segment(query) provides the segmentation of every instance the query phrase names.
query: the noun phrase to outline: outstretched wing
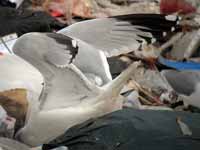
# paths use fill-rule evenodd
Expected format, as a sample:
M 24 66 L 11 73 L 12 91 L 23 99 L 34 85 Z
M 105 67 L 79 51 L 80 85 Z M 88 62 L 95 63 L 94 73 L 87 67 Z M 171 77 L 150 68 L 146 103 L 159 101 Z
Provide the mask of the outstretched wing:
M 70 26 L 59 31 L 59 33 L 80 39 L 94 46 L 99 49 L 103 50 L 107 56 L 117 55 L 135 50 L 137 50 L 142 44 L 154 42 L 155 40 L 162 41 L 165 39 L 168 34 L 178 29 L 179 27 L 178 23 L 180 19 L 176 16 L 172 15 L 165 16 L 167 15 L 155 14 L 132 14 L 130 15 L 126 15 L 107 18 L 95 19 L 76 23 Z
M 14 53 L 22 58 L 31 64 L 40 71 L 43 76 L 45 81 L 44 86 L 42 93 L 40 97 L 40 108 L 46 110 L 73 106 L 79 104 L 83 100 L 88 99 L 95 95 L 95 89 L 86 78 L 79 69 L 72 64 L 70 64 L 73 57 L 74 49 L 77 53 L 78 46 L 77 48 L 76 43 L 72 43 L 72 39 L 67 37 L 62 35 L 57 37 L 53 34 L 30 33 L 23 36 L 19 38 L 15 44 L 13 49 Z
M 76 40 L 62 34 L 54 33 L 31 33 L 24 36 L 22 37 L 20 41 L 23 39 L 24 43 L 29 43 L 29 46 L 28 44 L 24 44 L 21 42 L 17 45 L 20 45 L 19 48 L 28 49 L 36 49 L 41 52 L 44 56 L 44 59 L 58 67 L 64 67 L 71 63 L 75 64 L 84 74 L 93 74 L 100 77 L 103 81 L 103 84 L 105 84 L 112 80 L 112 78 L 109 70 L 109 66 L 106 58 L 104 54 L 100 51 L 94 50 L 96 48 L 80 40 Z M 34 59 L 36 58 L 31 58 Z

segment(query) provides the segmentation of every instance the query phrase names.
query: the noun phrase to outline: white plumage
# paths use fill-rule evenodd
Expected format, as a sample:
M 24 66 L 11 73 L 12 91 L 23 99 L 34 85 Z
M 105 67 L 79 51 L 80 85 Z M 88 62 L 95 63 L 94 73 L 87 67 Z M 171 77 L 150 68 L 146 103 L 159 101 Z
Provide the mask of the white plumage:
M 73 59 L 73 63 L 69 64 L 72 58 L 67 56 L 72 55 L 69 49 L 67 49 L 74 45 L 70 42 L 74 40 L 59 34 L 52 34 L 30 33 L 19 38 L 14 47 L 13 52 L 37 68 L 44 77 L 44 86 L 41 94 L 39 100 L 29 95 L 28 99 L 30 100 L 30 106 L 25 127 L 20 130 L 17 134 L 17 138 L 23 142 L 32 146 L 36 146 L 50 141 L 63 133 L 69 128 L 88 119 L 106 114 L 107 113 L 120 109 L 122 105 L 121 103 L 119 94 L 125 83 L 129 78 L 133 71 L 137 68 L 137 64 L 134 64 L 117 78 L 111 82 L 111 78 L 106 58 L 101 51 L 91 51 L 93 47 L 77 39 L 78 51 L 77 56 Z M 97 74 L 103 81 L 105 86 L 100 87 L 92 83 L 84 74 L 84 73 Z M 65 45 L 59 41 L 65 39 L 66 45 Z M 65 54 L 67 55 L 58 55 L 61 53 Z M 58 41 L 57 37 L 61 38 Z
M 134 70 L 138 67 L 138 63 L 133 64 L 125 71 L 114 80 L 112 80 L 105 54 L 109 56 L 117 55 L 130 52 L 134 50 L 138 50 L 142 44 L 150 42 L 156 38 L 161 39 L 164 32 L 168 33 L 178 23 L 175 21 L 167 20 L 165 15 L 147 14 L 138 14 L 134 15 L 128 15 L 110 18 L 96 19 L 75 24 L 59 32 L 63 34 L 48 33 L 44 34 L 38 33 L 31 33 L 24 35 L 18 39 L 13 48 L 14 53 L 22 58 L 34 67 L 24 66 L 24 70 L 17 71 L 27 75 L 27 82 L 38 89 L 30 90 L 28 87 L 29 110 L 27 115 L 26 124 L 16 135 L 18 139 L 26 144 L 33 146 L 37 146 L 50 141 L 63 133 L 69 128 L 90 118 L 97 117 L 116 110 L 120 109 L 122 105 L 121 101 L 120 92 L 124 85 L 131 75 Z M 17 65 L 7 63 L 3 69 L 3 71 L 9 74 L 13 68 L 17 67 Z M 12 81 L 17 80 L 23 81 L 23 78 L 19 76 L 15 77 L 10 77 Z M 40 94 L 41 78 L 44 83 Z M 36 72 L 38 79 L 32 79 Z M 26 73 L 27 70 L 32 70 L 34 73 Z M 37 92 L 41 95 L 38 97 Z M 10 66 L 10 70 L 6 69 Z M 20 62 L 23 60 L 16 60 Z

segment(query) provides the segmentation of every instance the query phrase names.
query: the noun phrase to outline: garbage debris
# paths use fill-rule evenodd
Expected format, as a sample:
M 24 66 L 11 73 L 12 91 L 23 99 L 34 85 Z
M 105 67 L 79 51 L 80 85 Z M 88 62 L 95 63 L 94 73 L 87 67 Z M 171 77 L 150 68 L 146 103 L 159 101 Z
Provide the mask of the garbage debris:
M 0 92 L 0 105 L 5 109 L 9 116 L 10 116 L 16 119 L 15 131 L 16 130 L 17 130 L 24 126 L 25 122 L 25 120 L 28 108 L 28 102 L 26 98 L 27 98 L 26 90 L 24 89 L 16 89 L 8 91 Z
M 198 4 L 197 6 L 198 0 L 161 0 L 160 5 L 160 9 L 162 13 L 166 13 L 169 14 L 174 13 L 176 12 L 185 14 L 190 13 L 196 12 L 197 8 Z
M 99 150 L 105 149 L 106 150 L 110 149 L 129 150 L 135 147 L 139 147 L 141 150 L 154 149 L 162 149 L 166 150 L 173 149 L 188 149 L 197 150 L 200 145 L 199 140 L 200 129 L 198 125 L 200 118 L 199 114 L 193 114 L 182 112 L 162 111 L 142 110 L 128 109 L 124 109 L 119 111 L 109 114 L 97 119 L 89 120 L 81 124 L 75 126 L 71 128 L 67 131 L 61 136 L 47 144 L 44 143 L 43 150 L 49 150 L 61 146 L 67 146 L 71 150 L 90 150 L 94 149 Z M 176 121 L 179 116 L 183 122 L 189 127 L 193 134 L 186 137 L 180 130 L 180 128 Z
M 169 54 L 166 54 L 173 60 L 180 60 L 178 61 L 184 60 L 185 56 L 184 58 L 186 52 L 185 52 L 188 46 L 195 35 L 196 33 L 196 31 L 191 31 L 193 32 L 187 32 L 183 35 L 180 36 L 181 40 L 177 40 L 177 42 L 175 42 L 172 49 Z
M 173 60 L 177 60 L 181 61 L 184 60 L 188 60 L 194 56 L 196 54 L 199 47 L 200 40 L 199 38 L 200 30 L 196 31 L 197 30 L 193 30 L 195 31 L 187 32 L 183 35 L 180 38 L 177 42 L 173 44 L 173 47 L 171 51 L 167 53 L 168 58 L 172 59 Z
M 163 71 L 162 73 L 166 78 L 169 83 L 175 91 L 176 91 L 180 94 L 184 95 L 184 102 L 187 104 L 189 104 L 197 107 L 200 108 L 199 93 L 200 85 L 199 87 L 200 73 L 199 71 L 180 71 L 182 72 L 171 70 L 165 70 L 167 71 Z
M 139 100 L 139 93 L 136 91 L 134 91 L 129 94 L 128 95 L 127 97 L 126 95 L 126 100 L 124 102 L 123 107 L 129 107 L 134 108 L 141 109 L 142 105 Z
M 153 91 L 159 94 L 160 92 L 167 91 L 172 91 L 172 89 L 165 78 L 161 75 L 159 71 L 155 69 L 150 69 L 146 66 L 147 67 L 140 68 L 133 74 L 132 78 L 136 81 L 137 81 L 138 84 L 147 89 L 151 89 L 151 91 Z
M 22 4 L 24 0 L 9 0 L 12 2 L 16 4 L 16 8 L 19 8 L 21 4 Z
M 69 1 L 63 0 L 58 1 L 54 0 L 47 0 L 43 3 L 42 7 L 53 16 L 54 16 L 63 23 L 63 21 L 67 22 L 72 23 L 73 17 L 92 18 L 99 18 L 111 16 L 121 15 L 133 13 L 142 13 L 146 12 L 151 13 L 159 13 L 159 8 L 158 4 L 154 1 L 147 1 L 149 2 L 143 1 L 138 2 L 140 3 L 135 4 L 135 3 L 131 1 L 121 0 L 123 1 L 103 0 L 67 0 Z
M 0 18 L 1 22 L 0 27 L 0 36 L 4 36 L 10 34 L 16 33 L 19 37 L 20 36 L 23 34 L 30 32 L 48 32 L 61 29 L 67 25 L 59 22 L 54 18 L 48 15 L 47 13 L 43 12 L 33 12 L 28 10 L 24 11 L 15 10 L 14 8 L 4 7 L 0 7 Z
M 182 122 L 181 118 L 178 117 L 177 119 L 177 123 L 178 123 L 183 134 L 183 135 L 190 136 L 192 135 L 192 132 L 187 125 L 183 122 Z
M 92 14 L 89 0 L 59 0 L 61 1 L 53 0 L 46 0 L 43 6 L 47 12 L 49 12 L 52 16 L 57 18 L 59 20 L 63 22 L 64 20 L 70 24 L 72 23 L 72 17 L 74 16 L 78 16 L 84 18 L 93 18 Z
M 84 149 L 129 149 L 133 147 L 138 147 L 145 150 L 150 148 L 169 149 L 194 149 L 199 147 L 199 129 L 198 124 L 200 108 L 199 93 L 199 75 L 200 63 L 199 42 L 200 17 L 199 13 L 199 0 L 173 0 L 169 1 L 161 0 L 44 0 L 5 0 L 0 2 L 0 18 L 2 22 L 0 26 L 0 111 L 2 115 L 0 119 L 0 134 L 5 137 L 9 137 L 8 142 L 20 147 L 18 141 L 31 147 L 35 150 L 48 149 L 54 148 L 75 150 Z M 0 139 L 0 149 L 13 149 L 12 145 L 8 145 L 6 139 Z M 31 148 L 21 146 L 26 149 Z
M 25 0 L 1 0 L 0 5 L 0 6 L 9 7 L 16 8 L 16 9 L 20 7 L 20 6 L 23 2 Z
M 0 136 L 2 137 L 13 138 L 15 129 L 14 130 L 15 124 L 16 119 L 15 121 L 15 119 L 7 115 L 7 112 L 2 108 L 4 107 L 0 106 Z
M 157 3 L 150 1 L 143 1 L 143 0 L 138 3 L 135 3 L 128 0 L 122 1 L 120 3 L 120 1 L 106 0 L 108 1 L 102 0 L 93 0 L 95 1 L 90 1 L 92 5 L 91 6 L 93 7 L 91 7 L 93 14 L 93 16 L 98 17 L 112 16 L 128 14 L 135 13 L 159 13 L 159 6 Z
M 17 7 L 17 4 L 11 0 L 1 0 L 0 2 L 0 6 L 6 7 L 10 7 L 15 8 Z
M 197 17 L 193 17 L 188 20 L 192 19 L 191 20 L 191 22 L 186 23 L 183 23 L 182 30 L 186 30 L 183 28 L 187 28 L 188 31 L 179 32 L 173 40 L 171 38 L 171 41 L 166 43 L 165 46 L 163 46 L 161 54 L 158 59 L 159 62 L 164 65 L 178 70 L 198 70 L 200 69 L 199 62 L 199 51 L 198 53 L 199 45 L 199 22 L 194 19 Z
M 8 53 L 12 54 L 13 53 L 12 50 L 13 46 L 16 41 L 18 37 L 16 33 L 12 34 L 10 34 L 0 38 L 0 52 L 4 53 Z

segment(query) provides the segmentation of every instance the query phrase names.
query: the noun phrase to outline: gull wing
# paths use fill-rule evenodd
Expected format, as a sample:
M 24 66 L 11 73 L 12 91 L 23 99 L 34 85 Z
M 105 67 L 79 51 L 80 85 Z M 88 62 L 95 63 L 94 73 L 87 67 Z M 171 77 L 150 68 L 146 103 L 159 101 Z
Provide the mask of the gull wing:
M 142 44 L 147 43 L 151 43 L 156 40 L 161 41 L 170 33 L 174 31 L 179 28 L 178 24 L 179 20 L 177 16 L 172 15 L 168 16 L 159 14 L 132 14 L 128 15 L 118 16 L 107 18 L 94 19 L 80 22 L 74 24 L 59 31 L 59 33 L 79 39 L 88 43 L 99 49 L 103 50 L 107 56 L 112 56 L 130 52 L 139 49 Z
M 43 90 L 40 97 L 40 109 L 47 110 L 59 108 L 64 108 L 79 104 L 82 100 L 87 99 L 95 94 L 95 89 L 90 82 L 78 68 L 72 64 L 70 64 L 76 56 L 78 52 L 78 48 L 73 42 L 71 38 L 65 36 L 65 39 L 61 38 L 64 35 L 59 36 L 56 39 L 51 37 L 56 36 L 52 34 L 31 33 L 24 35 L 18 39 L 14 46 L 13 51 L 15 54 L 19 56 L 32 65 L 40 71 L 44 78 L 44 85 Z

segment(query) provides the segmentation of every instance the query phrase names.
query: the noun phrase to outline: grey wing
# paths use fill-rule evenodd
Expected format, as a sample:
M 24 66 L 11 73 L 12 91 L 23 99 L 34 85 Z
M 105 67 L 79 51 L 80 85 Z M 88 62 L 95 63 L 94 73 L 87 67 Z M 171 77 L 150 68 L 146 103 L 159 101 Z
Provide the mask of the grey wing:
M 177 19 L 170 19 L 164 15 L 156 14 L 135 14 L 131 15 L 118 16 L 109 18 L 95 19 L 76 23 L 58 32 L 62 34 L 80 39 L 94 46 L 98 49 L 103 50 L 107 56 L 112 56 L 130 52 L 139 49 L 142 44 L 147 43 L 151 43 L 157 39 L 162 40 L 165 35 L 170 32 L 178 28 L 177 23 Z
M 193 93 L 195 92 L 197 84 L 200 82 L 200 72 L 196 71 L 181 71 L 169 70 L 165 70 L 167 71 L 162 71 L 162 73 L 165 77 L 174 90 L 181 94 L 183 94 L 189 96 Z
M 79 104 L 83 101 L 87 101 L 87 99 L 90 99 L 97 95 L 95 93 L 99 91 L 97 89 L 95 92 L 96 87 L 91 85 L 89 81 L 76 67 L 71 67 L 73 68 L 66 67 L 68 68 L 64 68 L 56 69 L 55 72 L 55 76 L 52 81 L 46 81 L 48 82 L 46 85 L 46 90 L 41 94 L 44 96 L 42 102 L 40 106 L 43 110 L 49 110 L 53 109 L 64 108 L 78 105 Z
M 54 48 L 50 48 L 51 52 L 46 54 L 45 53 L 45 58 L 51 63 L 53 63 L 59 67 L 66 67 L 64 66 L 69 64 L 67 63 L 72 63 L 76 65 L 84 74 L 93 74 L 98 76 L 103 80 L 103 84 L 105 84 L 112 80 L 112 78 L 109 70 L 109 66 L 106 58 L 102 51 L 98 51 L 94 50 L 96 48 L 91 45 L 81 40 L 71 38 L 62 34 L 54 33 L 48 33 L 47 36 L 53 39 L 54 39 L 55 45 L 58 45 Z M 63 45 L 67 45 L 67 48 L 63 49 L 62 47 L 59 47 L 59 44 Z M 46 45 L 50 45 L 54 43 L 49 43 Z
M 49 60 L 49 63 L 52 63 L 57 66 L 62 67 L 62 65 L 66 65 L 70 63 L 75 57 L 79 48 L 73 46 L 72 41 L 74 40 L 66 36 L 60 34 L 50 33 L 29 33 L 20 37 L 16 42 L 13 49 L 17 52 L 23 55 L 30 55 L 30 60 L 26 60 L 29 61 L 34 61 L 34 59 L 40 61 L 38 60 L 43 60 L 43 58 Z M 40 67 L 39 65 L 35 68 Z M 38 55 L 37 56 L 37 57 L 34 56 Z
M 102 51 L 95 50 L 96 48 L 87 43 L 83 41 L 78 40 L 79 53 L 77 55 L 75 60 L 73 64 L 74 64 L 85 74 L 92 74 L 97 76 L 101 78 L 103 82 L 103 86 L 112 80 L 112 78 L 106 56 L 105 55 Z
M 57 67 L 64 67 L 68 65 L 72 62 L 73 63 L 84 73 L 92 73 L 100 77 L 104 82 L 104 84 L 112 80 L 109 70 L 109 66 L 107 62 L 106 58 L 102 52 L 93 50 L 96 48 L 80 40 L 76 40 L 64 35 L 56 33 L 28 33 L 30 34 L 26 34 L 19 38 L 14 47 L 15 51 L 17 50 L 20 54 L 19 50 L 22 49 L 27 49 L 27 52 L 23 51 L 22 55 L 26 55 L 25 54 L 32 58 L 26 61 L 28 61 L 32 60 L 39 61 L 38 57 L 43 57 L 39 59 L 41 60 L 44 59 Z M 45 67 L 37 65 L 38 68 L 42 67 L 43 71 Z M 29 48 L 31 50 L 36 50 L 34 51 L 28 52 Z M 39 55 L 36 57 L 33 55 Z
M 41 109 L 47 109 L 45 110 L 60 108 L 64 107 L 68 107 L 79 104 L 83 100 L 84 100 L 93 96 L 95 92 L 95 86 L 92 86 L 84 75 L 77 67 L 72 64 L 69 64 L 70 60 L 69 56 L 72 56 L 67 52 L 64 51 L 71 51 L 65 48 L 71 46 L 71 44 L 66 42 L 71 42 L 71 40 L 67 40 L 60 37 L 61 36 L 56 37 L 57 41 L 56 42 L 54 37 L 53 39 L 45 34 L 37 33 L 32 33 L 21 36 L 14 45 L 13 52 L 17 55 L 32 65 L 37 68 L 44 78 L 45 82 L 43 90 L 40 99 L 41 104 L 40 105 Z M 52 36 L 56 36 L 56 34 Z

